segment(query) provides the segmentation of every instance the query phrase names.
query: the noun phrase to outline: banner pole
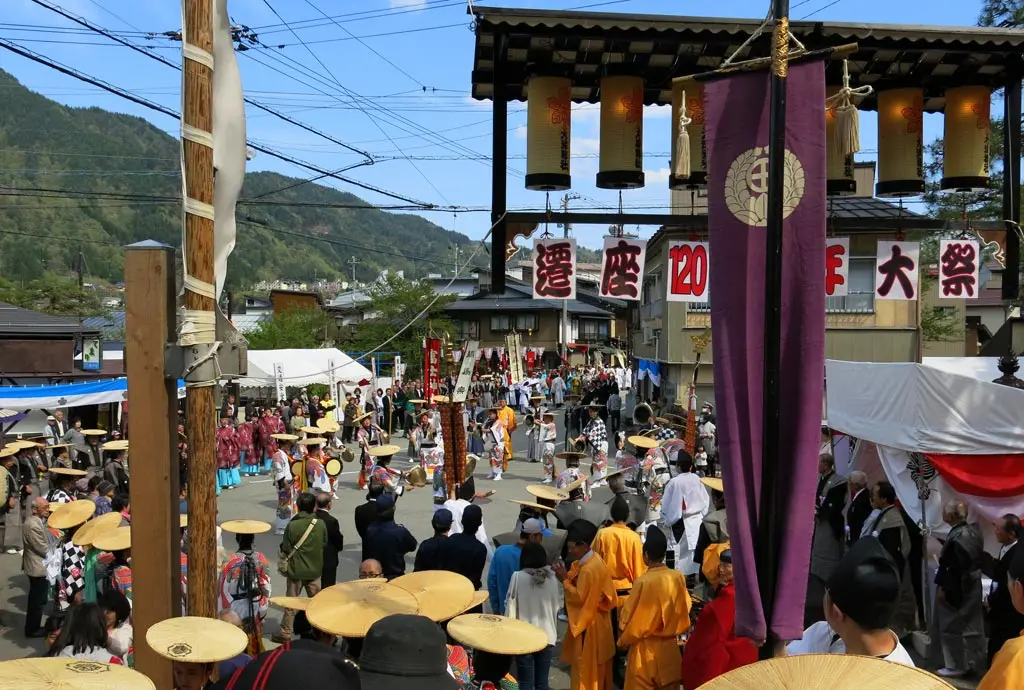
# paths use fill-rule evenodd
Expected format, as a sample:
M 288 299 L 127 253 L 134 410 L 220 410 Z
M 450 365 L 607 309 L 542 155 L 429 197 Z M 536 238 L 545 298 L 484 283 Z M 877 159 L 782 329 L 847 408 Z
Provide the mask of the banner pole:
M 765 659 L 773 657 L 777 640 L 771 630 L 777 586 L 782 521 L 778 519 L 781 504 L 779 500 L 780 411 L 781 326 L 784 175 L 786 140 L 787 77 L 790 38 L 789 27 L 789 0 L 773 0 L 774 23 L 770 75 L 770 103 L 766 246 L 766 295 L 764 321 L 764 362 L 762 448 L 762 477 L 758 516 L 757 569 L 766 627 L 767 639 L 760 649 L 760 658 Z

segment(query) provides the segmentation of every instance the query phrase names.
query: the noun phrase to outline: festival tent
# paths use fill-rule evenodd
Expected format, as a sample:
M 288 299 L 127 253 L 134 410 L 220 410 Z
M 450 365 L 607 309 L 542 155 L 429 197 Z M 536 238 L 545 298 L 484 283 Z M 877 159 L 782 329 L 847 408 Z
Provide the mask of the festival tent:
M 828 360 L 826 367 L 828 421 L 832 429 L 858 439 L 852 468 L 865 471 L 872 482 L 885 478 L 892 483 L 903 507 L 916 522 L 923 520 L 932 533 L 941 536 L 949 530 L 942 520 L 942 503 L 957 497 L 967 503 L 973 519 L 986 524 L 1007 513 L 1024 514 L 1024 441 L 1018 416 L 1024 405 L 1024 391 L 929 366 L 912 363 L 869 363 Z
M 127 378 L 123 378 L 77 383 L 39 386 L 20 386 L 0 387 L 0 408 L 8 408 L 20 411 L 35 409 L 45 409 L 62 408 L 120 402 L 127 399 Z M 184 397 L 184 382 L 178 381 L 178 398 Z
M 276 385 L 275 368 L 280 367 L 282 380 L 286 386 L 303 386 L 316 383 L 331 385 L 331 383 L 358 384 L 363 381 L 371 381 L 373 376 L 369 369 L 336 348 L 311 349 L 248 350 L 248 375 L 236 382 L 242 387 L 267 387 Z

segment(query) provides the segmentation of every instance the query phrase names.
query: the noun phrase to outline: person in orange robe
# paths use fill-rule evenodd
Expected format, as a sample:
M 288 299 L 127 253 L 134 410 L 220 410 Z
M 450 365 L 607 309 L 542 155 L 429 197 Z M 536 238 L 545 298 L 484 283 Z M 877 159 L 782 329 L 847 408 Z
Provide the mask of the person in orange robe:
M 682 663 L 682 675 L 683 687 L 687 690 L 698 687 L 729 671 L 758 661 L 758 651 L 750 639 L 736 637 L 734 624 L 736 607 L 731 552 L 727 550 L 721 553 L 718 574 L 719 589 L 714 599 L 704 607 L 696 621 L 693 631 L 686 645 Z
M 512 446 L 510 434 L 517 429 L 515 411 L 508 406 L 505 400 L 501 399 L 497 403 L 498 411 L 498 418 L 501 422 L 503 426 L 504 438 L 504 454 L 502 472 L 507 471 L 509 461 L 513 455 Z
M 571 665 L 570 690 L 611 690 L 613 686 L 612 677 L 612 659 L 616 649 L 610 611 L 616 606 L 616 592 L 611 576 L 604 562 L 591 548 L 598 531 L 597 527 L 585 519 L 578 519 L 569 525 L 566 538 L 568 553 L 574 560 L 568 573 L 561 562 L 554 564 L 555 575 L 563 583 L 565 603 L 568 616 L 568 626 L 563 643 L 561 661 Z
M 683 573 L 665 566 L 664 560 L 668 547 L 667 538 L 658 526 L 653 525 L 648 528 L 646 540 L 643 545 L 643 555 L 647 570 L 633 585 L 632 591 L 619 613 L 620 635 L 617 646 L 629 648 L 624 688 L 628 690 L 665 690 L 678 688 L 681 678 L 681 655 L 677 638 L 690 627 L 691 602 Z

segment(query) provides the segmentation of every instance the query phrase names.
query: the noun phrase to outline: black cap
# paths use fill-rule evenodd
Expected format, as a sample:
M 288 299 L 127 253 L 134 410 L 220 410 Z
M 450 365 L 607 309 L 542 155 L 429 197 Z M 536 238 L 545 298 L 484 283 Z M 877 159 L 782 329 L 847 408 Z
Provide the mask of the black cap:
M 568 526 L 566 540 L 570 543 L 582 543 L 590 545 L 596 537 L 598 530 L 597 526 L 585 519 L 577 519 Z
M 876 537 L 869 536 L 857 540 L 838 563 L 834 572 L 826 584 L 826 589 L 833 604 L 844 614 L 866 630 L 880 630 L 888 627 L 893 617 L 900 590 L 900 577 L 895 563 Z
M 649 525 L 646 532 L 643 548 L 643 552 L 655 561 L 660 561 L 664 559 L 667 551 L 668 546 L 667 537 L 658 525 Z
M 305 645 L 301 648 L 292 648 L 288 645 L 264 653 L 247 665 L 239 669 L 229 678 L 222 678 L 212 687 L 218 689 L 247 690 L 253 688 L 264 690 L 292 690 L 296 685 L 296 679 L 300 679 L 304 686 L 318 688 L 336 688 L 340 690 L 360 690 L 359 670 L 331 647 L 317 643 L 313 645 Z
M 361 686 L 363 690 L 458 690 L 459 685 L 448 672 L 447 657 L 447 637 L 440 626 L 424 616 L 405 614 L 396 614 L 381 619 L 370 627 L 364 639 L 359 661 Z

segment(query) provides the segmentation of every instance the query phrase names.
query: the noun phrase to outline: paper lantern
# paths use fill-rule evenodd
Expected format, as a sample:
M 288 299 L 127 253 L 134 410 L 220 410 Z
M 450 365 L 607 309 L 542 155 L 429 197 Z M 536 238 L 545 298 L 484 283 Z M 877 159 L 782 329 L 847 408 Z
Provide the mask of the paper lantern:
M 570 163 L 571 112 L 571 82 L 569 78 L 553 76 L 532 76 L 528 82 L 527 171 L 525 181 L 527 189 L 541 191 L 554 191 L 565 190 L 571 188 Z
M 644 187 L 643 156 L 643 133 L 644 79 L 637 76 L 604 76 L 600 84 L 600 141 L 599 170 L 596 181 L 596 187 L 604 189 L 631 189 Z
M 941 190 L 965 192 L 983 190 L 989 187 L 990 171 L 990 112 L 991 94 L 989 88 L 984 86 L 964 86 L 949 89 L 945 92 L 946 102 L 944 124 L 943 174 Z
M 879 150 L 877 196 L 884 197 L 918 196 L 924 192 L 923 129 L 923 88 L 900 88 L 878 92 L 878 138 Z
M 841 144 L 837 136 L 837 122 L 836 107 L 826 107 L 825 111 L 826 127 L 827 194 L 831 196 L 842 196 L 851 195 L 856 192 L 856 183 L 854 173 L 854 158 L 852 154 L 844 156 L 841 148 Z M 831 97 L 839 91 L 840 87 L 836 86 L 831 86 L 826 89 L 826 97 Z
M 693 189 L 707 186 L 707 153 L 705 133 L 703 86 L 700 82 L 691 81 L 672 85 L 672 172 L 669 177 L 669 189 Z M 690 175 L 685 177 L 675 174 L 680 153 L 679 149 L 680 139 L 680 112 L 685 92 L 686 114 L 690 121 L 686 128 L 689 149 Z

